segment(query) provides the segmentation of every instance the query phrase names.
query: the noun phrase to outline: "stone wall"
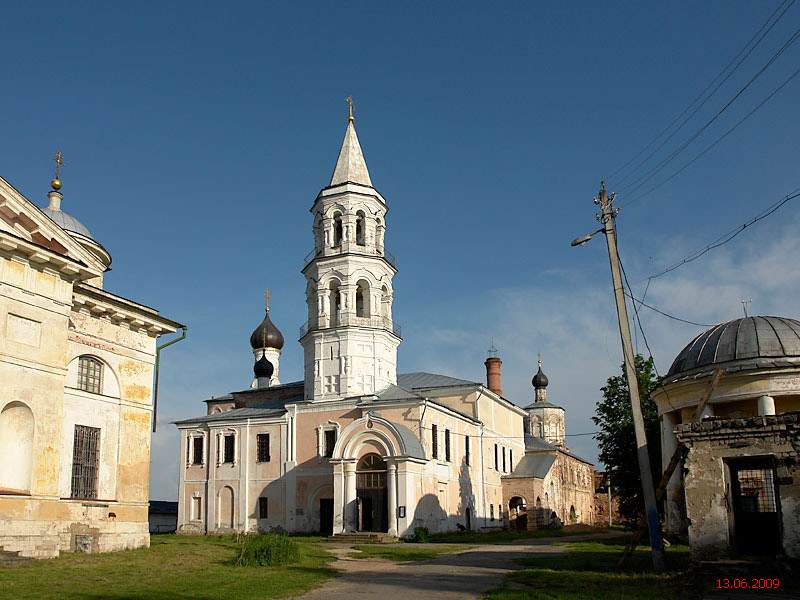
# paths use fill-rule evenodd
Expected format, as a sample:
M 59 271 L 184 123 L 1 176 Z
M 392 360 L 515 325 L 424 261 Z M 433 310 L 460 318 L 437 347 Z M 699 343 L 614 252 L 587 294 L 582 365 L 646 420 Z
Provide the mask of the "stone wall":
M 782 516 L 782 548 L 788 557 L 800 558 L 800 411 L 780 415 L 740 419 L 711 418 L 699 422 L 682 424 L 675 427 L 678 440 L 689 448 L 684 468 L 684 485 L 689 525 L 689 538 L 693 560 L 729 556 L 732 547 L 730 514 L 727 508 L 730 502 L 726 460 L 749 457 L 774 457 L 780 508 Z

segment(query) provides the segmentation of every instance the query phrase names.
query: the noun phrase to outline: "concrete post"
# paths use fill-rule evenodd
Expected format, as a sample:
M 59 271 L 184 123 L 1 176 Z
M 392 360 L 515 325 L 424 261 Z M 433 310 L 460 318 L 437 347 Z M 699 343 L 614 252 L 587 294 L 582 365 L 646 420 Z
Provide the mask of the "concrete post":
M 686 533 L 686 525 L 683 519 L 681 507 L 683 500 L 683 494 L 681 480 L 681 470 L 676 468 L 666 487 L 665 524 L 667 531 L 673 534 L 679 534 Z M 680 423 L 680 411 L 673 411 L 662 414 L 661 429 L 662 470 L 666 469 L 678 446 L 677 439 L 674 433 L 675 426 Z
M 391 535 L 397 535 L 397 499 L 396 488 L 397 468 L 394 463 L 388 463 L 387 484 L 388 506 L 388 533 Z

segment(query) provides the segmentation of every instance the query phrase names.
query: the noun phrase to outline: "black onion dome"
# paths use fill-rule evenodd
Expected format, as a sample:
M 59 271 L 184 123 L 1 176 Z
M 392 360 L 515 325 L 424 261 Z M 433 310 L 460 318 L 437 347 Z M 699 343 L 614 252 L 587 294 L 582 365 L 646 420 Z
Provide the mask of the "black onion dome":
M 274 367 L 270 361 L 266 357 L 263 351 L 261 356 L 254 365 L 254 374 L 256 378 L 271 378 L 274 371 Z
M 668 378 L 713 365 L 725 363 L 734 363 L 739 370 L 775 366 L 779 367 L 800 363 L 800 322 L 793 319 L 768 316 L 758 316 L 737 319 L 717 325 L 700 334 L 679 353 L 668 372 Z
M 282 349 L 284 343 L 284 339 L 281 333 L 269 318 L 269 311 L 267 311 L 264 319 L 252 334 L 250 338 L 251 348 L 256 349 L 267 348 Z
M 543 372 L 540 364 L 538 371 L 534 376 L 532 380 L 532 383 L 535 388 L 546 388 L 549 382 L 547 377 Z

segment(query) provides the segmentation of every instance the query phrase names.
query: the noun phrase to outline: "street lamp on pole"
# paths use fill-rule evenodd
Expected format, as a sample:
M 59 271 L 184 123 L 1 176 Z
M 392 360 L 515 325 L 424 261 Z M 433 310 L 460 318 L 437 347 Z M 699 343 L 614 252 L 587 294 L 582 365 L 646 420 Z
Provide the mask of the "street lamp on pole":
M 628 318 L 615 235 L 614 219 L 619 209 L 613 209 L 614 194 L 609 197 L 602 182 L 602 188 L 594 203 L 600 205 L 602 216 L 597 215 L 603 224 L 603 228 L 574 240 L 571 246 L 581 246 L 588 242 L 596 233 L 604 232 L 606 237 L 621 338 L 626 375 L 629 388 L 637 449 L 637 455 L 642 483 L 647 522 L 650 536 L 654 569 L 659 572 L 665 570 L 665 557 L 660 522 L 657 510 L 655 493 L 651 471 L 646 435 L 640 401 L 638 380 L 635 364 Z

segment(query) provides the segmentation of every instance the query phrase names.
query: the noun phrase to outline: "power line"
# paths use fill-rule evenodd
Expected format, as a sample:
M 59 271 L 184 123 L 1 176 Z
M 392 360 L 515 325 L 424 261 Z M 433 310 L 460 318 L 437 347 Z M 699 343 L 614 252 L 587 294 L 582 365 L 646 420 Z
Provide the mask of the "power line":
M 766 103 L 800 73 L 800 67 L 793 74 L 772 92 L 759 104 L 732 127 L 701 152 L 668 177 L 645 192 L 621 205 L 623 207 L 628 206 L 653 192 L 671 180 L 708 152 L 743 123 Z M 800 30 L 798 30 L 798 37 L 800 37 Z M 637 186 L 637 189 L 642 186 Z
M 633 182 L 621 188 L 620 192 L 632 187 L 631 193 L 635 192 L 667 166 L 695 140 L 745 92 L 756 79 L 762 75 L 800 36 L 800 29 L 797 29 L 784 44 L 770 59 L 733 97 L 728 103 L 724 106 L 703 126 L 679 147 L 657 165 Z M 757 110 L 789 82 L 798 73 L 796 72 L 775 90 L 760 104 L 735 126 L 705 150 L 697 158 L 712 148 L 719 141 L 726 136 Z
M 778 11 L 783 7 L 787 0 L 783 0 L 740 51 L 708 85 L 668 126 L 653 138 L 650 142 L 628 161 L 609 176 L 610 180 L 640 156 L 685 115 L 706 93 L 716 82 L 747 49 L 770 22 Z M 673 133 L 669 136 L 651 153 L 616 184 L 620 184 L 632 175 L 678 133 L 698 111 L 702 108 L 748 57 L 796 0 L 792 1 L 746 54 L 714 89 L 678 127 Z
M 699 323 L 683 319 L 669 314 L 642 301 L 642 300 L 635 298 L 632 294 L 625 292 L 626 296 L 631 299 L 634 303 L 638 302 L 640 306 L 643 306 L 655 312 L 673 320 L 692 325 L 704 327 L 712 327 L 712 324 L 707 324 Z
M 723 235 L 701 249 L 687 256 L 680 261 L 668 267 L 657 273 L 646 278 L 648 282 L 653 280 L 679 268 L 684 265 L 694 261 L 701 257 L 708 252 L 725 244 L 731 241 L 746 229 L 755 223 L 773 214 L 789 201 L 800 196 L 800 186 L 785 197 L 769 206 L 753 217 L 745 223 Z M 638 283 L 646 279 L 641 279 Z

